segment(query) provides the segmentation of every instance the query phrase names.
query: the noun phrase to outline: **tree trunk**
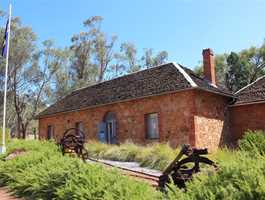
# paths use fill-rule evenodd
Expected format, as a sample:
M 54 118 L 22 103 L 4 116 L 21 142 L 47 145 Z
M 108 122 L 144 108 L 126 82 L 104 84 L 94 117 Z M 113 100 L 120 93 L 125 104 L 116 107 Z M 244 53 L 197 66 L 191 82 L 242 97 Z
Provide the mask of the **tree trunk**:
M 20 139 L 21 137 L 21 128 L 22 124 L 21 126 L 22 123 L 20 118 L 18 116 L 17 119 L 17 131 L 16 129 L 17 133 L 16 136 L 18 136 L 16 137 Z
M 26 139 L 27 133 L 27 131 L 28 123 L 23 124 L 22 122 L 22 138 L 25 139 Z
M 26 130 L 23 129 L 22 132 L 22 138 L 25 139 L 26 139 Z

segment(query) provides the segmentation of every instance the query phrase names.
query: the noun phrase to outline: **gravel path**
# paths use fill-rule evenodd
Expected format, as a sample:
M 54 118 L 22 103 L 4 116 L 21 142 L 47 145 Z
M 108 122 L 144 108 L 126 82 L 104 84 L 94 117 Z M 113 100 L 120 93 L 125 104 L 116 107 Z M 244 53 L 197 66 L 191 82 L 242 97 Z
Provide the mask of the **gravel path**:
M 144 173 L 156 176 L 161 176 L 162 174 L 162 172 L 158 170 L 152 169 L 141 167 L 140 167 L 139 163 L 135 162 L 129 162 L 115 161 L 99 159 L 96 161 L 100 162 L 114 166 L 119 168 L 131 170 L 137 172 Z M 89 159 L 88 162 L 91 162 Z

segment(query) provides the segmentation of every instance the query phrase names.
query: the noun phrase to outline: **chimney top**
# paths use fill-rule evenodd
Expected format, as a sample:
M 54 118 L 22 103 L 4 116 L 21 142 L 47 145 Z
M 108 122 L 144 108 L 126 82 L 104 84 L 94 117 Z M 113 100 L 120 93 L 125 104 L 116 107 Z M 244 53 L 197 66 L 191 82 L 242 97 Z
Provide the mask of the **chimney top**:
M 214 53 L 212 49 L 208 48 L 207 49 L 203 49 L 203 53 L 202 51 L 203 57 L 203 61 L 204 75 L 205 79 L 212 83 L 210 84 L 216 85 L 216 81 L 215 66 Z
M 203 53 L 203 55 L 208 54 L 214 56 L 214 53 L 212 49 L 211 48 L 210 48 L 203 49 L 202 55 Z

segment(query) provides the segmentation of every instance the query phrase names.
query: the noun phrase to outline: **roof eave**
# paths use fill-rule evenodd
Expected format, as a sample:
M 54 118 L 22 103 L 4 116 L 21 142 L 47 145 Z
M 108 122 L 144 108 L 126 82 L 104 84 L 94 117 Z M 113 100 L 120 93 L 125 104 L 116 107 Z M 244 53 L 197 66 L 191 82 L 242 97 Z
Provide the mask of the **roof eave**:
M 220 95 L 221 96 L 223 96 L 231 98 L 236 98 L 233 94 L 229 95 L 231 94 L 220 93 L 222 92 L 216 92 L 212 90 L 204 89 L 206 88 L 196 87 L 198 88 L 194 88 L 197 89 L 202 90 L 208 92 Z
M 265 103 L 265 100 L 261 100 L 257 101 L 251 101 L 247 102 L 237 103 L 229 106 L 232 107 L 243 106 L 247 105 L 260 104 Z
M 234 93 L 237 94 L 246 89 L 257 82 L 258 81 L 264 78 L 265 78 L 265 75 L 262 76 L 258 78 L 253 82 L 247 85 L 240 89 L 236 92 Z

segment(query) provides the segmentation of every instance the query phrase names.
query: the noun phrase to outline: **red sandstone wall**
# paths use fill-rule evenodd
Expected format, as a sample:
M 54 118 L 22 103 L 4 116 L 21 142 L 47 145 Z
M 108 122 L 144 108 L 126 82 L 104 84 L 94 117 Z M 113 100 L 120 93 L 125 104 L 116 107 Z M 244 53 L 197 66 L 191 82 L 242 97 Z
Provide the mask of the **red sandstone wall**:
M 211 93 L 197 90 L 196 93 L 195 103 L 196 111 L 196 115 L 194 116 L 195 130 L 196 135 L 195 139 L 196 143 L 196 147 L 202 147 L 202 148 L 206 147 L 210 149 L 210 150 L 214 150 L 218 148 L 223 142 L 226 138 L 228 133 L 228 124 L 226 119 L 228 119 L 227 104 L 228 98 L 218 95 Z
M 265 102 L 260 104 L 244 105 L 240 106 L 236 106 L 230 107 L 231 125 L 231 132 L 233 136 L 233 141 L 235 142 L 242 137 L 245 131 L 250 130 L 265 130 Z
M 170 94 L 152 97 L 109 105 L 99 107 L 95 108 L 91 108 L 86 110 L 56 115 L 56 116 L 45 118 L 39 120 L 39 132 L 40 138 L 47 138 L 47 125 L 55 125 L 56 140 L 59 140 L 62 136 L 63 132 L 67 129 L 74 126 L 75 122 L 82 121 L 84 124 L 84 129 L 88 139 L 97 139 L 98 129 L 98 124 L 102 121 L 105 114 L 110 111 L 115 113 L 118 121 L 117 132 L 118 142 L 123 142 L 127 140 L 142 144 L 150 142 L 145 139 L 145 122 L 144 115 L 150 113 L 157 112 L 159 115 L 159 127 L 160 137 L 159 141 L 162 142 L 169 141 L 172 146 L 174 146 L 185 143 L 190 143 L 195 146 L 194 123 L 194 90 L 189 90 Z

